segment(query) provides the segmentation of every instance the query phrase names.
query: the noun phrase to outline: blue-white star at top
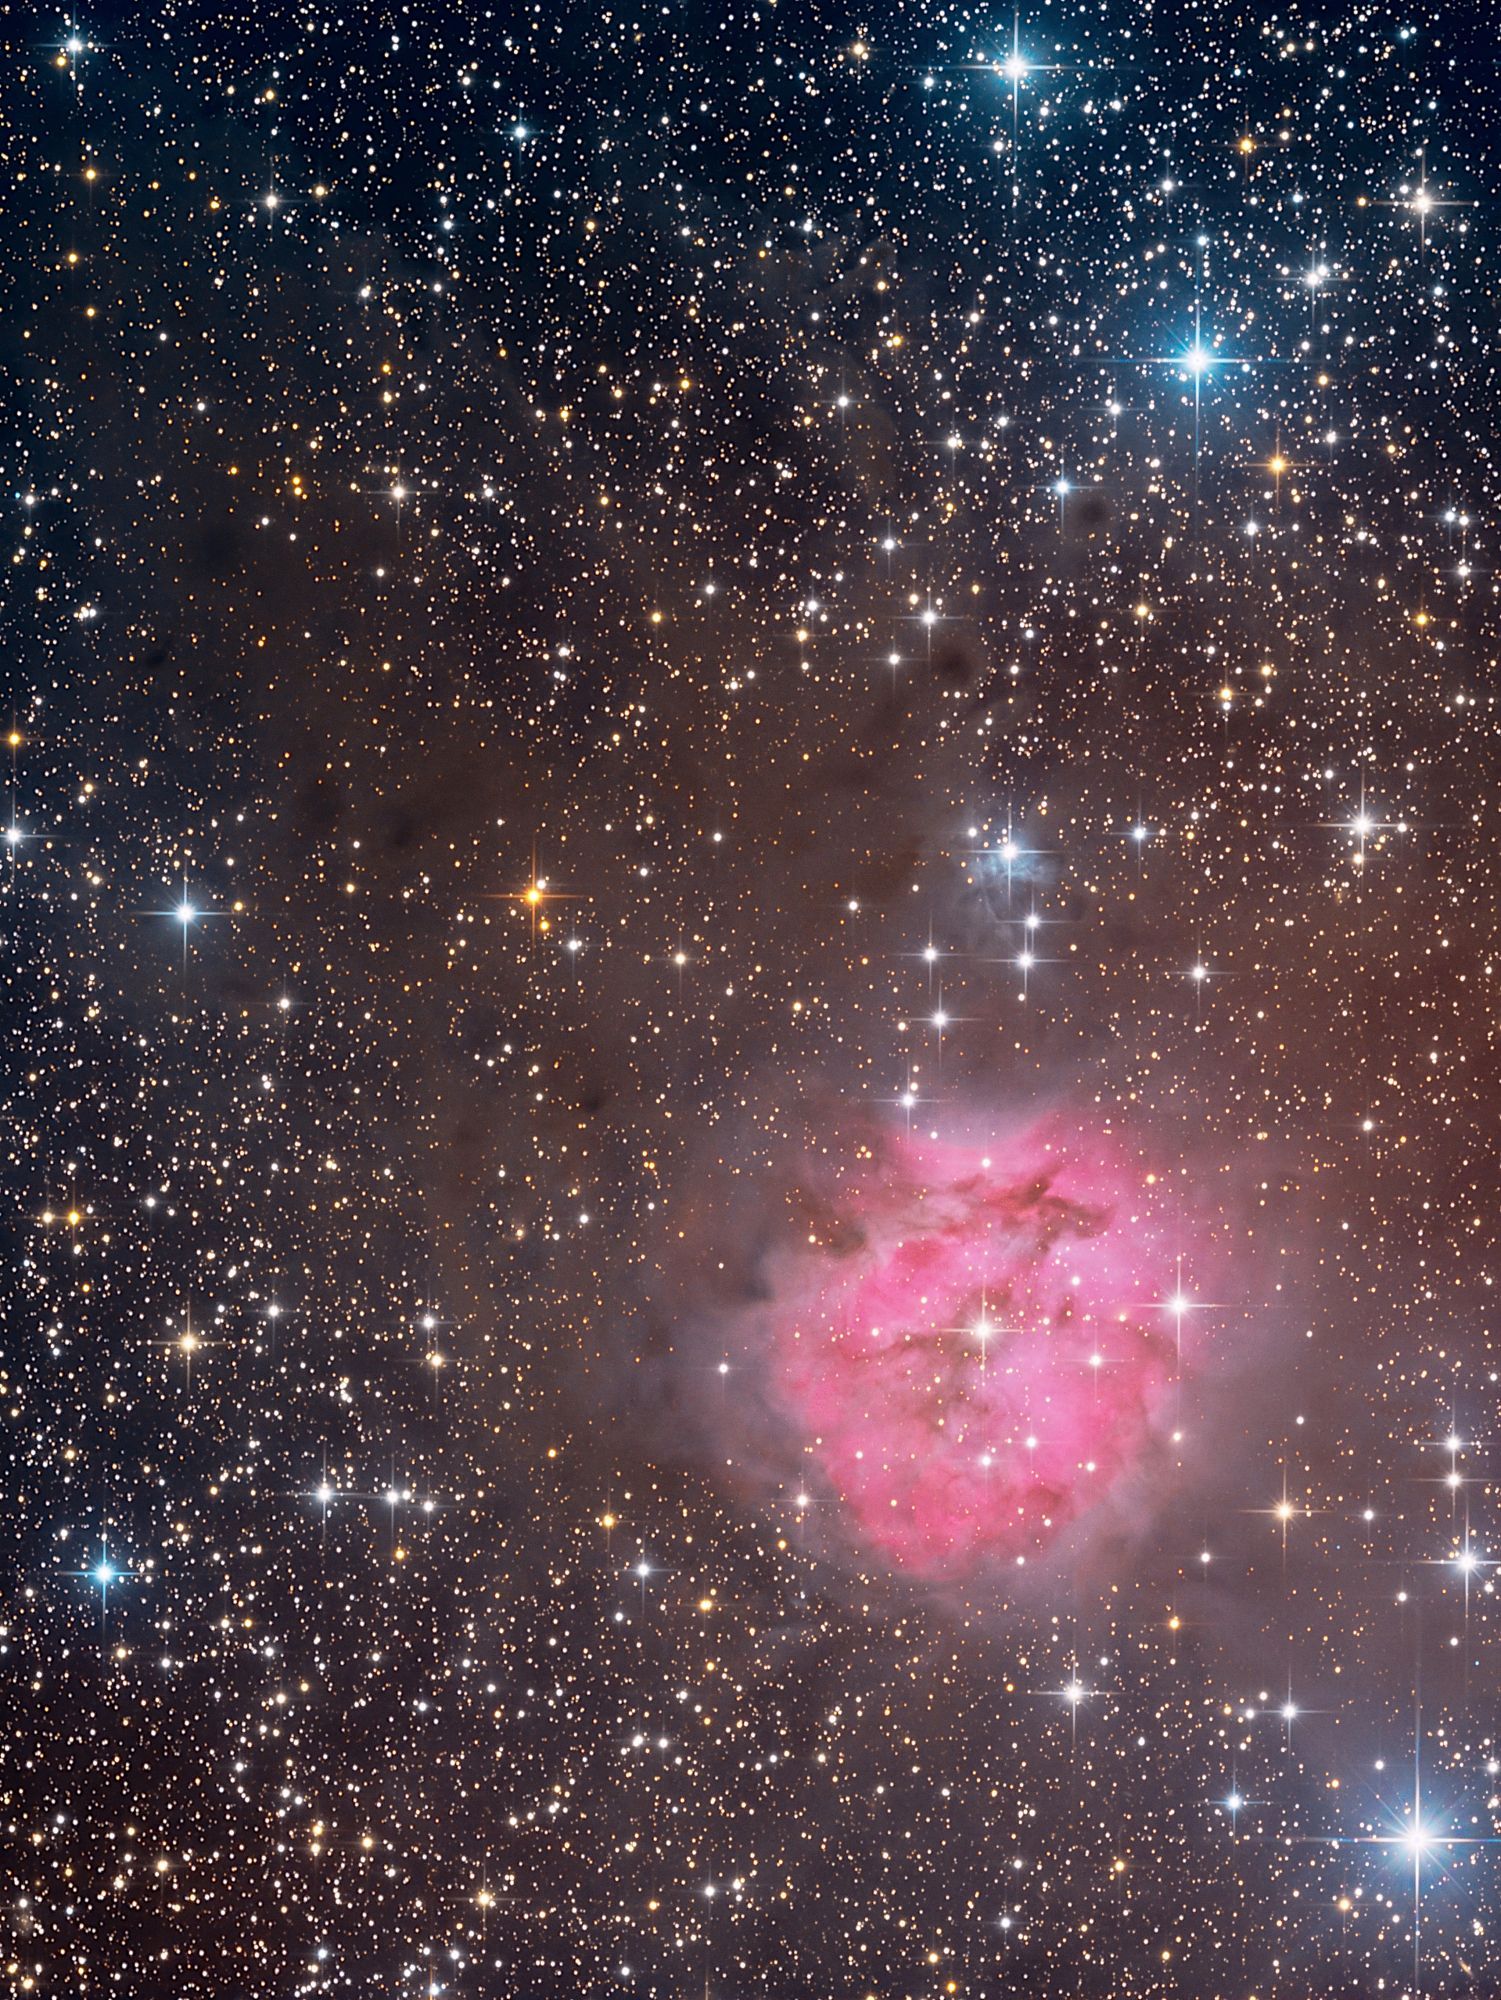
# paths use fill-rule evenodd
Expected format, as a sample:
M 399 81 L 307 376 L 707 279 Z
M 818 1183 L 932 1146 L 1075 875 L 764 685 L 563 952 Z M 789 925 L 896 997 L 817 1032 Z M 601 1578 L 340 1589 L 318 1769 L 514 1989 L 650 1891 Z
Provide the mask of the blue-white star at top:
M 178 901 L 170 905 L 153 909 L 146 913 L 173 921 L 179 928 L 183 943 L 183 961 L 186 965 L 189 934 L 202 922 L 223 916 L 226 912 L 202 908 L 193 898 L 184 879 Z
M 100 1590 L 101 1619 L 107 1611 L 108 1592 L 113 1585 L 130 1580 L 135 1574 L 110 1557 L 107 1538 L 101 1538 L 99 1558 L 87 1567 L 70 1573 L 88 1580 Z

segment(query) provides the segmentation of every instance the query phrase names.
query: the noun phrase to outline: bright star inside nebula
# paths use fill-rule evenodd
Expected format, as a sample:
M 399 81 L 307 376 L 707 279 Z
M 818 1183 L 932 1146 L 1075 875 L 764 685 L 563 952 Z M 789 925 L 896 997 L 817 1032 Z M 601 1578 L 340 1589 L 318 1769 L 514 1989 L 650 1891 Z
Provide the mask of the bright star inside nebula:
M 844 1191 L 837 1218 L 859 1247 L 819 1258 L 809 1287 L 779 1309 L 772 1339 L 776 1393 L 860 1541 L 896 1565 L 929 1575 L 962 1575 L 989 1561 L 1024 1561 L 1070 1523 L 1119 1495 L 1169 1426 L 1181 1374 L 1195 1370 L 1206 1350 L 1176 1285 L 1178 1242 L 1169 1238 L 1161 1189 L 1149 1171 L 1109 1140 L 1084 1147 L 1050 1120 L 1018 1130 L 989 1151 L 940 1143 L 896 1142 Z

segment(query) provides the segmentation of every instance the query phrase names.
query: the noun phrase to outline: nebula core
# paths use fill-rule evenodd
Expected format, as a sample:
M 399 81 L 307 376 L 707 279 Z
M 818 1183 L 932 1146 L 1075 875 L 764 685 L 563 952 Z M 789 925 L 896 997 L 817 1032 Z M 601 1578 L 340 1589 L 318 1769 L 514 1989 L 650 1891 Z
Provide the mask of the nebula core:
M 962 1575 L 993 1559 L 1023 1562 L 1072 1522 L 1117 1496 L 1171 1416 L 1178 1387 L 1204 1350 L 1181 1273 L 1193 1269 L 1162 1226 L 1163 1188 L 1155 1176 L 1109 1139 L 1082 1145 L 1053 1121 L 1039 1121 L 989 1149 L 899 1140 L 884 1148 L 846 1184 L 827 1233 L 856 1247 L 824 1251 L 810 1285 L 774 1317 L 773 1358 L 778 1396 L 860 1539 L 894 1563 L 919 1573 Z

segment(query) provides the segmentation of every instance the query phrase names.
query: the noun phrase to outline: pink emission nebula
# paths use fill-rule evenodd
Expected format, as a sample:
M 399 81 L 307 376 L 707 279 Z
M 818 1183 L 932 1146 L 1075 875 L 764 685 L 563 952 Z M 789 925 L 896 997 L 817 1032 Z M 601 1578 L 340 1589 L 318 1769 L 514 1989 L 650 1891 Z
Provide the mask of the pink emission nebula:
M 856 1236 L 858 1249 L 821 1255 L 810 1284 L 775 1317 L 773 1361 L 781 1401 L 861 1541 L 901 1567 L 936 1575 L 965 1574 L 987 1561 L 1024 1559 L 1089 1511 L 1119 1496 L 1158 1433 L 1171 1429 L 1178 1386 L 1198 1360 L 1204 1336 L 1178 1276 L 1193 1266 L 1164 1228 L 1160 1210 L 1179 1205 L 1143 1166 L 1109 1141 L 1082 1146 L 1053 1121 L 1041 1121 L 990 1150 L 896 1140 L 847 1188 L 835 1211 L 836 1234 Z

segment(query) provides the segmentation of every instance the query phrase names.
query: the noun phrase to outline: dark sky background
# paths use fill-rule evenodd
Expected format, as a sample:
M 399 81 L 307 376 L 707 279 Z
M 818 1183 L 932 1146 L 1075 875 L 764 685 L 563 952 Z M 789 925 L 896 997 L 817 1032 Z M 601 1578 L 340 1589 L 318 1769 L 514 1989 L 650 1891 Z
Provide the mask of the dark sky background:
M 1487 1995 L 1498 1987 L 1496 1140 L 1496 51 L 1464 9 L 881 5 L 184 6 L 0 15 L 0 504 L 7 514 L 3 1374 L 8 1535 L 0 1566 L 0 1829 L 10 1991 L 62 1996 L 1097 1996 L 1208 2000 Z M 932 1300 L 872 1364 L 845 1316 L 931 1258 Z M 1031 1512 L 976 1501 L 969 1443 L 991 1426 L 996 1488 Z M 1035 1310 L 1077 1248 L 1081 1305 Z

